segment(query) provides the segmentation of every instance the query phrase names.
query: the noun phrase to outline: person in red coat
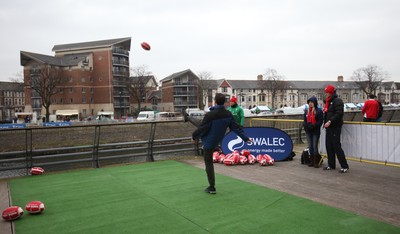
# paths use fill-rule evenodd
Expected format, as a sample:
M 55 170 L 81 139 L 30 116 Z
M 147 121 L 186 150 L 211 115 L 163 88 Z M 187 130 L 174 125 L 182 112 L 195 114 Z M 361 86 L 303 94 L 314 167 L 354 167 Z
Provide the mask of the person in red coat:
M 369 94 L 368 97 L 369 99 L 365 101 L 364 105 L 362 109 L 363 117 L 364 115 L 363 121 L 366 122 L 376 122 L 378 117 L 379 109 L 380 109 L 379 104 L 375 99 L 375 95 L 373 94 Z

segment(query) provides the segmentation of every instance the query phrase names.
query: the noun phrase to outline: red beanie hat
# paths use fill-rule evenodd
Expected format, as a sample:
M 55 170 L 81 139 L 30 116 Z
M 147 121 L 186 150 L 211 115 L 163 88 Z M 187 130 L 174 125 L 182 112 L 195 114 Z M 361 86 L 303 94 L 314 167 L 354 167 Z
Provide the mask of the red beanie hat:
M 328 93 L 333 94 L 335 90 L 335 87 L 332 85 L 328 85 L 327 87 L 326 85 L 325 92 L 326 93 Z
M 235 96 L 231 96 L 233 97 L 230 99 L 230 103 L 231 102 L 237 103 L 237 98 Z

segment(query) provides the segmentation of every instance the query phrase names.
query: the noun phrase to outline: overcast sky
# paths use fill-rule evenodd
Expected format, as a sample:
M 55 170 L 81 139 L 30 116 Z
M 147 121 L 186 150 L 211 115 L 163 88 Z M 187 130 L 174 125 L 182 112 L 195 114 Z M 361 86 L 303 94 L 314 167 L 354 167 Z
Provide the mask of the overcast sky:
M 267 68 L 275 69 L 288 80 L 336 80 L 338 75 L 343 75 L 345 80 L 349 80 L 355 70 L 373 64 L 378 66 L 391 75 L 388 80 L 400 82 L 400 0 L 337 0 L 333 1 L 319 0 L 197 0 L 116 0 L 112 1 L 100 0 L 82 0 L 78 1 L 66 0 L 1 0 L 0 5 L 1 52 L 0 57 L 0 80 L 7 81 L 23 69 L 20 63 L 20 50 L 53 56 L 52 47 L 56 45 L 127 37 L 131 37 L 130 67 L 146 65 L 158 80 L 178 71 L 189 69 L 196 73 L 207 71 L 212 73 L 213 79 L 256 79 L 258 74 L 264 74 Z M 152 46 L 151 51 L 145 51 L 139 46 L 144 40 Z

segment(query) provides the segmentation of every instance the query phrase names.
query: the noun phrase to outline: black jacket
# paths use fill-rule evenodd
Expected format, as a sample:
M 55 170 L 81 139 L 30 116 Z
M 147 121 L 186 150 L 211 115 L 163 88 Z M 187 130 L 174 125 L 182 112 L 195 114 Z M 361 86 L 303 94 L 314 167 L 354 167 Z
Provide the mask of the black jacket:
M 327 112 L 324 113 L 324 123 L 328 122 L 330 120 L 331 122 L 330 127 L 341 127 L 343 124 L 344 108 L 344 104 L 342 100 L 338 97 L 336 93 L 334 93 L 330 102 Z
M 317 123 L 313 124 L 307 122 L 308 109 L 307 108 L 304 112 L 303 119 L 304 119 L 303 124 L 304 130 L 308 133 L 317 134 L 319 135 L 320 134 L 320 130 L 323 122 L 323 114 L 322 110 L 318 107 L 318 103 L 316 98 L 313 96 L 308 99 L 307 102 L 308 104 L 311 100 L 314 104 L 314 106 L 316 110 L 315 118 Z
M 193 132 L 192 137 L 195 140 L 201 138 L 204 149 L 214 149 L 221 141 L 225 135 L 227 128 L 233 131 L 238 135 L 245 141 L 250 140 L 244 133 L 243 129 L 237 124 L 232 115 L 229 111 L 224 108 L 226 107 L 222 106 L 215 106 L 215 108 L 206 114 L 201 124 L 198 129 Z

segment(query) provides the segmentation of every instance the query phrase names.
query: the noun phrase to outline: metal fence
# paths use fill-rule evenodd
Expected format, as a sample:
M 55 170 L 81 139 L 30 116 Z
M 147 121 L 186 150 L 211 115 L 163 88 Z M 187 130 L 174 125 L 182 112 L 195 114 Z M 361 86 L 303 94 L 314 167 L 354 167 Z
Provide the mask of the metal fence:
M 151 122 L 88 125 L 61 127 L 40 127 L 20 129 L 8 129 L 0 130 L 0 171 L 3 177 L 16 176 L 11 173 L 18 171 L 17 175 L 27 175 L 30 168 L 36 166 L 43 167 L 46 171 L 50 171 L 92 167 L 97 168 L 105 165 L 145 161 L 154 161 L 157 157 L 161 157 L 165 154 L 173 155 L 186 155 L 179 152 L 199 153 L 198 145 L 192 145 L 191 134 L 194 129 L 193 125 L 180 121 L 155 121 Z

